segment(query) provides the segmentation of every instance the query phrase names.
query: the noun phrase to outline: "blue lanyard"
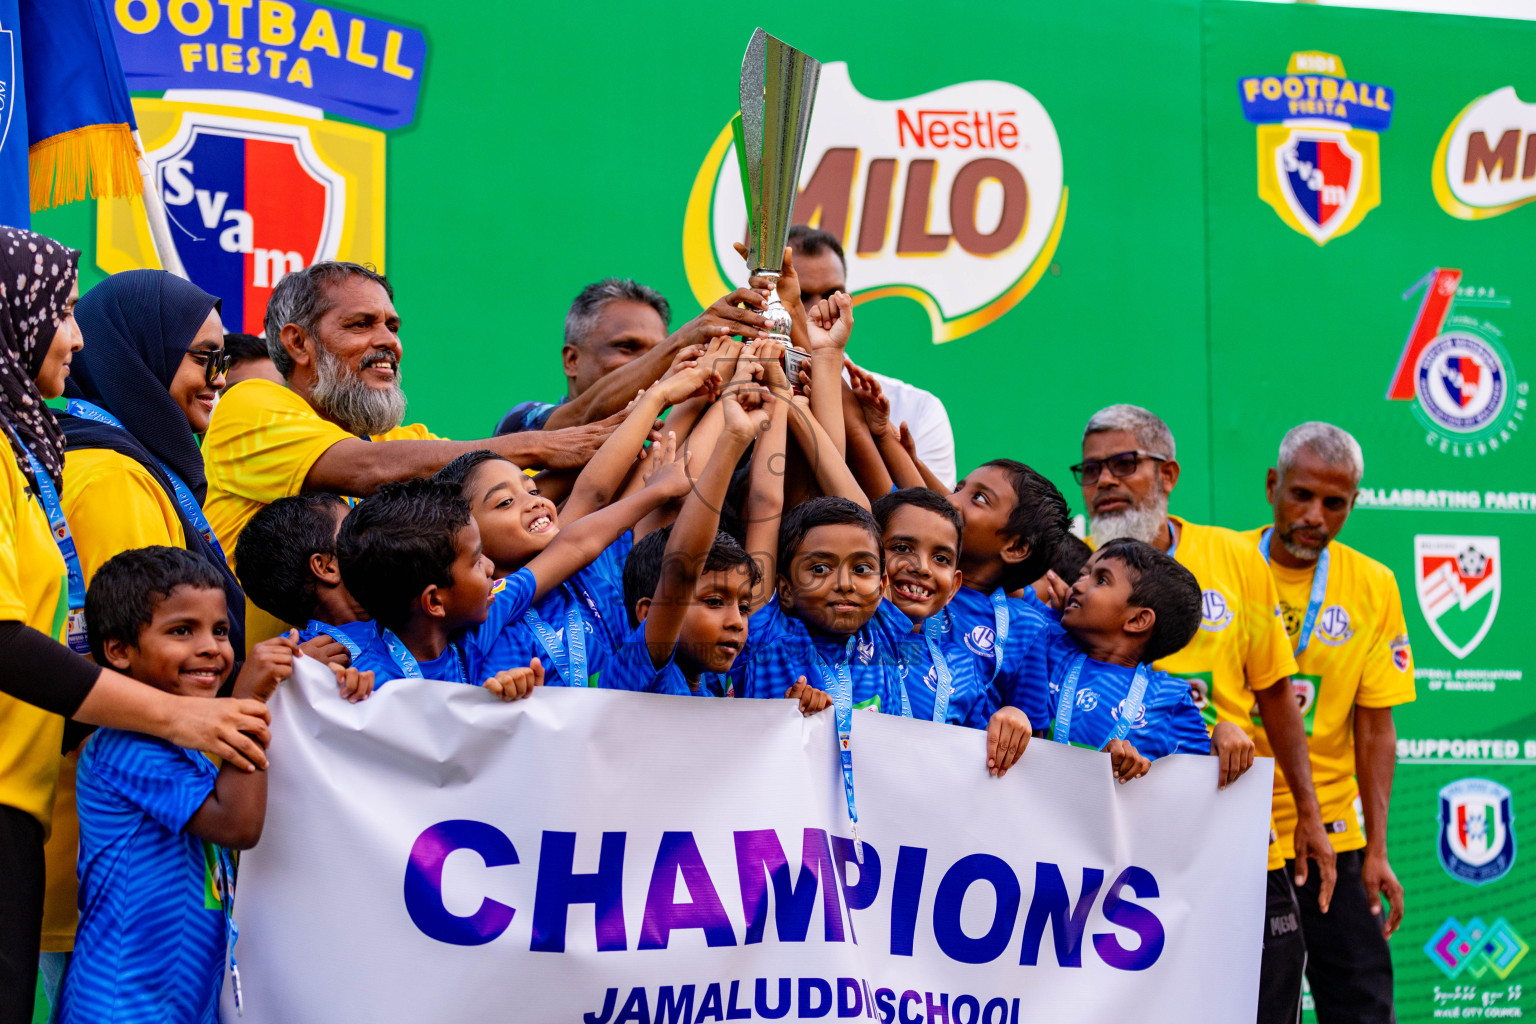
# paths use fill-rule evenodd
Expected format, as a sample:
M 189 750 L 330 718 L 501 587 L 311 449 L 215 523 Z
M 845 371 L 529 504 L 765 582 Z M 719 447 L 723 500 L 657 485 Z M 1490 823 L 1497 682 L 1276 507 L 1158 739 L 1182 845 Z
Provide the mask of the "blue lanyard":
M 851 737 L 853 716 L 852 701 L 852 685 L 850 664 L 857 636 L 849 636 L 843 658 L 836 664 L 830 665 L 812 640 L 813 666 L 833 700 L 839 749 L 848 813 L 851 823 L 856 859 L 862 862 L 862 845 L 857 828 L 858 817 L 855 799 Z
M 380 632 L 393 662 L 402 673 L 402 678 L 424 678 L 418 661 L 399 638 L 390 630 L 380 627 Z M 458 679 L 446 681 L 469 683 L 467 657 L 461 646 L 456 643 L 450 643 L 448 648 L 455 653 Z
M 1330 561 L 1330 553 L 1325 545 L 1317 560 L 1308 605 L 1301 629 L 1295 654 L 1298 658 L 1307 649 L 1325 598 Z M 1270 563 L 1270 541 L 1273 527 L 1266 527 L 1261 535 L 1259 549 L 1266 562 Z
M 315 635 L 325 634 L 340 644 L 348 651 L 353 667 L 357 666 L 362 655 L 360 646 L 337 627 L 312 619 L 306 625 L 305 632 Z
M 1078 653 L 1073 660 L 1066 679 L 1060 689 L 1055 721 L 1052 726 L 1051 740 L 1065 744 L 1070 742 L 1071 721 L 1075 706 L 1075 698 L 1081 673 L 1087 659 L 1086 654 Z M 1141 712 L 1150 675 L 1145 664 L 1137 664 L 1129 694 L 1123 704 L 1119 718 L 1114 728 L 1101 747 L 1114 740 L 1123 739 L 1128 735 L 1133 722 Z
M 992 592 L 990 597 L 994 612 L 995 627 L 994 636 L 994 662 L 993 681 L 995 681 L 1002 668 L 1004 657 L 1004 646 L 1008 637 L 1010 617 L 1006 592 L 1000 587 Z
M 66 635 L 68 646 L 78 654 L 89 657 L 90 649 L 85 625 L 84 610 L 86 587 L 78 553 L 57 492 L 51 478 L 9 423 L 7 425 L 17 450 L 25 454 L 37 482 L 37 494 L 46 514 L 54 540 L 66 564 L 67 582 L 68 614 Z
M 578 596 L 591 612 L 598 628 L 604 636 L 612 636 L 608 632 L 606 622 L 598 604 L 592 597 L 589 592 L 579 581 L 575 576 L 567 581 L 568 588 Z
M 1170 558 L 1176 558 L 1178 542 L 1171 519 L 1164 519 L 1169 533 L 1170 545 L 1167 553 Z
M 954 688 L 953 672 L 944 655 L 939 642 L 941 622 L 939 617 L 947 615 L 947 609 L 941 609 L 939 615 L 931 617 L 923 622 L 922 627 L 923 638 L 934 664 L 937 677 L 937 689 L 932 720 L 941 723 L 946 721 L 947 711 Z
M 237 963 L 234 954 L 234 949 L 238 939 L 239 930 L 233 919 L 232 912 L 235 873 L 231 853 L 221 846 L 211 844 L 215 853 L 214 880 L 216 892 L 219 897 L 226 926 L 227 955 L 233 996 L 238 1016 L 243 1016 L 243 992 Z
M 227 564 L 228 560 L 210 524 L 187 484 L 164 462 L 157 459 L 157 463 L 171 482 L 178 503 L 183 513 L 194 528 Z M 68 400 L 66 411 L 71 415 L 112 426 L 127 432 L 123 424 L 109 413 L 90 402 L 73 398 Z
M 561 644 L 552 627 L 546 622 L 530 607 L 524 613 L 523 620 L 533 632 L 550 659 L 553 666 L 566 676 L 567 684 L 574 687 L 583 687 L 589 685 L 585 644 L 585 627 L 578 607 L 572 606 L 566 613 L 565 644 L 567 657 L 562 657 Z

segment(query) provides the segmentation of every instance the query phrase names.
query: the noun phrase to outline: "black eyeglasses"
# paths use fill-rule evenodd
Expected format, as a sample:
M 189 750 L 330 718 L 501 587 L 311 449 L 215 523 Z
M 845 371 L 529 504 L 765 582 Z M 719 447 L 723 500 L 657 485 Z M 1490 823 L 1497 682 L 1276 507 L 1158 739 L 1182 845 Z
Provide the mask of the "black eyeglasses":
M 213 350 L 195 351 L 188 350 L 187 355 L 204 367 L 205 384 L 211 386 L 216 378 L 225 373 L 232 363 L 232 358 L 229 352 L 223 348 Z
M 1069 467 L 1080 487 L 1100 480 L 1103 469 L 1107 466 L 1114 477 L 1123 479 L 1133 475 L 1142 459 L 1149 459 L 1159 462 L 1168 461 L 1167 457 L 1140 450 L 1134 450 L 1111 455 L 1103 459 L 1090 459 Z

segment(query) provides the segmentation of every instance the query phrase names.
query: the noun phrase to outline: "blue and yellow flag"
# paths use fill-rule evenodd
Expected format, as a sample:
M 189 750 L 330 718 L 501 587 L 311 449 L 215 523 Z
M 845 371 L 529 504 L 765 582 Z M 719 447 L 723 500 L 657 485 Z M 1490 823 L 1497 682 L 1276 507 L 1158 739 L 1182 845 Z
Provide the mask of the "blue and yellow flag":
M 0 223 L 26 226 L 32 211 L 86 198 L 136 195 L 142 192 L 133 132 L 135 124 L 125 80 L 103 0 L 0 0 Z

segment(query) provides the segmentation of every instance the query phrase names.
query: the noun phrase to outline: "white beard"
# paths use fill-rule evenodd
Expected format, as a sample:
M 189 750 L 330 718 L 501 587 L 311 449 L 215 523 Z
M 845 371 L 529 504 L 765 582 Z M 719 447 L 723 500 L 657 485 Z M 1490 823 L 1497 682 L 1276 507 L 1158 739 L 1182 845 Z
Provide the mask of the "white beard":
M 1168 498 L 1165 493 L 1157 490 L 1145 505 L 1132 507 L 1123 511 L 1098 516 L 1090 518 L 1090 535 L 1095 547 L 1101 547 L 1115 539 L 1133 539 L 1152 544 L 1166 528 Z
M 397 377 L 393 387 L 387 390 L 376 390 L 369 386 L 324 345 L 320 343 L 317 348 L 316 379 L 310 397 L 313 402 L 350 431 L 360 436 L 382 434 L 399 426 L 404 418 L 406 399 Z

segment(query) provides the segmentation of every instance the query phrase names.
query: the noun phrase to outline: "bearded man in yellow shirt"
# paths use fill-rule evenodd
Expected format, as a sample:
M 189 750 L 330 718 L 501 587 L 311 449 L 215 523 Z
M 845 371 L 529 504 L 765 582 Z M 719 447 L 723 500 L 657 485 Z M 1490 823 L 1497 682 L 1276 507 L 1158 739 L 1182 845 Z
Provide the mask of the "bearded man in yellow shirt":
M 617 419 L 554 431 L 533 431 L 474 441 L 451 441 L 436 437 L 419 424 L 401 426 L 406 404 L 399 377 L 403 351 L 392 289 L 383 275 L 354 263 L 322 262 L 285 276 L 275 288 L 266 310 L 265 329 L 270 354 L 286 385 L 255 378 L 230 391 L 215 408 L 202 448 L 208 487 L 203 511 L 226 552 L 233 553 L 242 528 L 263 506 L 283 497 L 315 490 L 365 498 L 386 482 L 429 475 L 464 452 L 488 448 L 521 466 L 557 469 L 582 467 L 617 425 Z M 248 603 L 246 633 L 247 647 L 288 628 Z
M 1267 473 L 1266 495 L 1274 511 L 1273 523 L 1242 535 L 1267 559 L 1277 585 L 1283 616 L 1300 670 L 1291 677 L 1308 736 L 1313 779 L 1329 839 L 1337 853 L 1339 884 L 1326 916 L 1320 913 L 1315 879 L 1297 887 L 1309 980 L 1319 1024 L 1390 1024 L 1394 1019 L 1392 965 L 1387 940 L 1403 918 L 1403 890 L 1390 866 L 1386 849 L 1387 816 L 1396 757 L 1396 736 L 1391 707 L 1415 700 L 1413 665 L 1399 590 L 1389 568 L 1336 540 L 1354 505 L 1363 471 L 1363 452 L 1354 437 L 1334 425 L 1308 421 L 1290 430 L 1281 442 L 1277 465 Z M 1295 819 L 1296 804 L 1283 778 L 1275 778 L 1274 814 L 1283 854 L 1293 858 L 1286 826 Z M 1269 738 L 1261 727 L 1256 737 L 1258 753 L 1270 754 Z M 1363 798 L 1364 831 L 1355 811 L 1356 797 Z M 1384 895 L 1390 907 L 1384 918 L 1380 901 Z
M 1335 880 L 1335 853 L 1327 838 L 1312 780 L 1304 723 L 1289 681 L 1297 669 L 1284 628 L 1275 583 L 1254 543 L 1232 530 L 1192 523 L 1168 513 L 1168 501 L 1180 474 L 1173 434 L 1154 413 L 1134 405 L 1114 405 L 1094 413 L 1084 429 L 1081 463 L 1072 467 L 1090 516 L 1090 540 L 1097 546 L 1125 536 L 1152 544 L 1191 570 L 1202 588 L 1202 623 L 1188 647 L 1154 666 L 1187 679 L 1204 702 L 1208 726 L 1221 719 L 1239 724 L 1251 738 L 1261 722 L 1281 773 L 1297 800 L 1292 846 L 1295 885 L 1307 884 L 1310 859 L 1317 861 L 1318 906 L 1326 912 Z M 1306 952 L 1300 929 L 1300 913 L 1283 852 L 1272 827 L 1257 1021 L 1293 1024 L 1299 1019 Z

